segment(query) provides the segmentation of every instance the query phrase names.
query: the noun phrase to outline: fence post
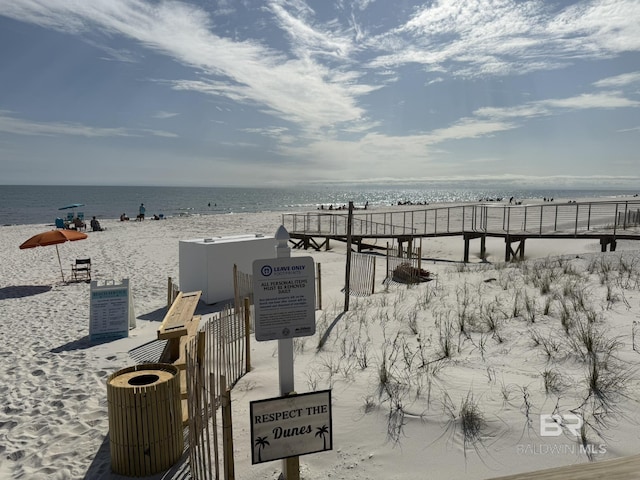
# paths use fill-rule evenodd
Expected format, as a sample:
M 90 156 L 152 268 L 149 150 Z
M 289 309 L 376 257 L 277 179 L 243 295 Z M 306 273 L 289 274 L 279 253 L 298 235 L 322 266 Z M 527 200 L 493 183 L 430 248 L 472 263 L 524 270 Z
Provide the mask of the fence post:
M 351 234 L 353 217 L 353 203 L 351 200 L 349 203 L 347 230 L 347 246 L 346 257 L 345 280 L 345 289 L 344 310 L 345 312 L 349 310 L 350 282 L 351 260 L 351 256 L 352 238 Z
M 318 309 L 322 311 L 322 290 L 321 269 L 321 264 L 317 262 L 317 301 Z
M 376 265 L 376 259 L 377 258 L 373 257 L 373 272 L 371 282 L 371 293 L 372 295 L 375 291 L 375 285 Z
M 232 417 L 230 392 L 227 388 L 226 378 L 224 375 L 220 375 L 220 389 L 223 425 L 223 450 L 224 474 L 226 480 L 233 480 L 234 478 L 233 440 L 232 429 Z
M 250 301 L 248 297 L 244 297 L 244 316 L 245 338 L 245 372 L 249 372 L 251 369 L 250 339 Z

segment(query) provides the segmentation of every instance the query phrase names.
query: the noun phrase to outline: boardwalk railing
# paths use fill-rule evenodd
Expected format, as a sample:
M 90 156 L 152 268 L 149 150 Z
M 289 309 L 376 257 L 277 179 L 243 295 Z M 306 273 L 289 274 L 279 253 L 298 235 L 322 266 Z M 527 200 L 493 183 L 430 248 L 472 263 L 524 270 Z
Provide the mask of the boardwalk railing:
M 553 235 L 576 236 L 585 233 L 604 233 L 614 235 L 628 234 L 632 236 L 640 235 L 637 228 L 640 221 L 640 200 L 627 201 L 614 201 L 558 203 L 546 202 L 542 204 L 518 205 L 475 204 L 396 211 L 374 212 L 354 212 L 352 235 L 371 238 L 387 238 L 403 236 L 439 236 L 469 233 L 539 236 Z M 347 214 L 319 212 L 282 214 L 282 222 L 290 234 L 298 234 L 337 237 L 347 236 Z

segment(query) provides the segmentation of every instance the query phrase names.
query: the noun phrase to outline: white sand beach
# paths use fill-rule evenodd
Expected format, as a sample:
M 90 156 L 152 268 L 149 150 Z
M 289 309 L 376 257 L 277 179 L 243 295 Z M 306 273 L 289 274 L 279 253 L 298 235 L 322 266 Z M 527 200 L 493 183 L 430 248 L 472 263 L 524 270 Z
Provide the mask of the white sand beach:
M 322 310 L 318 310 L 316 335 L 296 340 L 295 383 L 297 393 L 332 388 L 333 450 L 300 457 L 302 479 L 483 479 L 546 468 L 639 454 L 640 337 L 635 333 L 640 317 L 640 244 L 619 240 L 616 252 L 601 253 L 598 240 L 527 240 L 526 261 L 504 265 L 504 240 L 487 240 L 487 262 L 482 261 L 472 242 L 471 263 L 461 263 L 464 245 L 462 237 L 442 237 L 422 241 L 423 266 L 435 279 L 415 286 L 384 284 L 384 257 L 379 255 L 374 295 L 350 299 L 350 310 L 333 325 L 325 345 L 318 349 L 319 340 L 342 312 L 344 302 L 345 246 L 335 241 L 330 251 L 292 250 L 292 256 L 309 255 L 322 266 Z M 18 246 L 32 235 L 53 227 L 45 225 L 0 226 L 0 322 L 2 326 L 0 386 L 0 479 L 118 479 L 110 468 L 106 384 L 109 374 L 136 363 L 129 351 L 154 339 L 166 309 L 167 277 L 179 278 L 179 240 L 252 233 L 274 234 L 281 222 L 279 213 L 179 217 L 145 222 L 101 220 L 104 232 L 88 232 L 88 239 L 58 245 L 66 277 L 75 258 L 91 257 L 94 281 L 129 279 L 137 320 L 128 338 L 94 345 L 89 340 L 89 283 L 63 283 L 54 246 L 19 251 Z M 282 468 L 279 461 L 251 466 L 249 401 L 278 396 L 277 342 L 252 342 L 252 369 L 232 390 L 236 479 L 277 479 Z M 539 416 L 553 414 L 585 420 L 578 437 L 565 427 L 559 437 L 541 436 Z M 174 472 L 153 478 L 185 478 Z

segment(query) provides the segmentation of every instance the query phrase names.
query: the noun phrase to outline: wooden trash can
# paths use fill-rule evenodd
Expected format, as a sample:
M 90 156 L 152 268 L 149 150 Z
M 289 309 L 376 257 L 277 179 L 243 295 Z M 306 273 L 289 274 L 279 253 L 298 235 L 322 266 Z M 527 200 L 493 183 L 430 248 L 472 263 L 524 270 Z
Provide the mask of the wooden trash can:
M 114 472 L 122 475 L 139 477 L 156 474 L 168 469 L 180 459 L 184 449 L 180 388 L 179 368 L 169 364 L 151 363 L 124 368 L 112 374 L 107 381 L 107 387 L 111 466 Z

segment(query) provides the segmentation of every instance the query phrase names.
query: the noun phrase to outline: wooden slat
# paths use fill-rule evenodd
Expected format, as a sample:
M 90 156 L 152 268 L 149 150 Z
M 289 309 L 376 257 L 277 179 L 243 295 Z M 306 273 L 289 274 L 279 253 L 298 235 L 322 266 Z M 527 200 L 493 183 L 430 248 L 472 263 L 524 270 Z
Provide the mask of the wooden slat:
M 180 338 L 179 357 L 172 363 L 183 371 L 185 369 L 186 361 L 186 346 L 190 339 L 196 336 L 199 326 L 201 316 L 197 315 L 192 317 L 191 319 L 186 322 L 185 327 L 186 333 Z
M 187 324 L 193 317 L 202 292 L 200 291 L 186 293 L 180 292 L 173 303 L 162 322 L 157 334 L 158 340 L 176 338 L 187 334 Z
M 168 372 L 166 364 L 150 364 L 143 367 L 131 367 L 122 370 L 111 376 L 107 384 L 109 404 L 110 442 L 112 465 L 114 472 L 128 476 L 148 476 L 167 469 L 178 460 L 182 454 L 183 444 L 179 383 L 176 377 L 179 372 L 174 369 Z M 149 371 L 161 379 L 152 384 L 138 386 L 126 380 L 142 375 Z

